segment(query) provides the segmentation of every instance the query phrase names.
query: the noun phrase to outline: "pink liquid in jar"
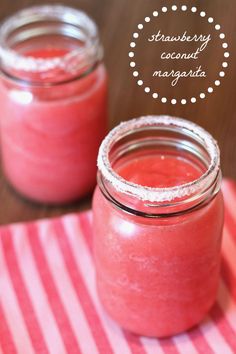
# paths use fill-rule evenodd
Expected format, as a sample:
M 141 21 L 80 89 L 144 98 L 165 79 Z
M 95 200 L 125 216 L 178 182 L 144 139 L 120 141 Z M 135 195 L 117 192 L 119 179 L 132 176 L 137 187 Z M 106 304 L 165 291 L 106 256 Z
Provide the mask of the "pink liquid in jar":
M 198 206 L 196 202 L 185 197 L 159 202 L 158 208 L 153 201 L 142 201 L 136 196 L 124 193 L 120 185 L 117 190 L 114 180 L 110 180 L 104 168 L 100 154 L 99 164 L 100 168 L 99 185 L 96 189 L 93 201 L 94 229 L 94 250 L 97 279 L 97 287 L 100 298 L 108 314 L 124 328 L 137 334 L 149 336 L 163 337 L 173 335 L 191 328 L 202 320 L 215 301 L 219 277 L 221 239 L 223 220 L 223 207 L 222 194 L 217 192 L 213 197 Z M 207 170 L 207 166 L 189 152 L 161 145 L 156 148 L 146 146 L 132 152 L 129 144 L 130 151 L 120 147 L 115 159 L 114 147 L 109 159 L 116 181 L 131 182 L 138 188 L 170 188 L 197 181 Z M 186 204 L 188 199 L 186 210 L 174 204 L 178 201 Z M 163 121 L 156 117 L 156 125 Z M 130 131 L 127 127 L 131 142 Z
M 40 202 L 53 203 L 65 203 L 83 197 L 94 188 L 96 181 L 96 159 L 99 146 L 106 132 L 107 126 L 107 77 L 105 68 L 101 60 L 96 57 L 99 48 L 94 48 L 93 57 L 89 57 L 85 51 L 84 44 L 76 38 L 50 32 L 52 27 L 49 20 L 49 27 L 45 26 L 47 33 L 42 36 L 30 37 L 24 42 L 15 44 L 14 51 L 22 60 L 29 58 L 35 66 L 36 60 L 61 61 L 61 65 L 54 65 L 50 69 L 34 70 L 34 66 L 27 71 L 27 65 L 19 68 L 20 58 L 16 59 L 14 64 L 9 68 L 6 61 L 2 66 L 2 74 L 0 78 L 1 126 L 1 138 L 2 160 L 4 172 L 7 179 L 16 190 L 26 197 Z M 51 10 L 55 15 L 54 21 L 58 22 L 58 29 L 67 26 L 61 19 L 62 13 L 71 13 L 80 23 L 81 12 L 65 7 L 52 5 Z M 38 7 L 39 20 L 34 22 L 30 16 L 34 8 L 27 9 L 21 16 L 38 30 L 45 16 L 45 6 Z M 77 62 L 70 61 L 66 62 L 66 57 L 78 49 L 82 51 L 75 56 Z M 91 19 L 85 17 L 88 22 L 85 26 L 91 26 Z M 24 27 L 18 29 L 24 33 Z

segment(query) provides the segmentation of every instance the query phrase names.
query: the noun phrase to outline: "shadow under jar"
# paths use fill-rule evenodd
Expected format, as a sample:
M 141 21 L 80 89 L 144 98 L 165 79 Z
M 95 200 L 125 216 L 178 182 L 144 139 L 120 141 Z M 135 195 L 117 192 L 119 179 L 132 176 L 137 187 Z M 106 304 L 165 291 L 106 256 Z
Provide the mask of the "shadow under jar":
M 58 5 L 35 6 L 21 11 L 8 18 L 0 27 L 0 92 L 1 110 L 0 114 L 1 128 L 1 143 L 3 166 L 6 177 L 12 186 L 24 196 L 39 202 L 54 203 L 65 203 L 81 197 L 92 191 L 96 183 L 96 160 L 99 146 L 106 133 L 107 127 L 107 80 L 106 71 L 102 62 L 102 49 L 95 24 L 84 12 L 71 8 Z
M 221 242 L 223 222 L 223 199 L 220 190 L 221 176 L 218 146 L 212 136 L 200 127 L 186 120 L 165 116 L 148 116 L 123 123 L 111 131 L 101 145 L 98 158 L 98 183 L 93 200 L 94 236 L 94 250 L 98 293 L 107 312 L 124 328 L 137 334 L 149 336 L 165 337 L 187 330 L 201 321 L 215 301 L 219 278 Z

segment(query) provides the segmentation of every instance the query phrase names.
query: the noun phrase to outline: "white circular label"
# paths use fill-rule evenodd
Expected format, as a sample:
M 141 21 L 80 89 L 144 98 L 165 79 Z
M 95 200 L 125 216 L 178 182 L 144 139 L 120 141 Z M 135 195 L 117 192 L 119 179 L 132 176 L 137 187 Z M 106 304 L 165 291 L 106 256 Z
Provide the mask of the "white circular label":
M 179 103 L 183 105 L 190 103 L 194 103 L 205 98 L 210 94 L 219 86 L 226 73 L 229 55 L 228 45 L 221 27 L 219 23 L 216 23 L 213 17 L 207 15 L 205 11 L 199 11 L 197 7 L 184 5 L 181 6 L 173 5 L 170 7 L 164 6 L 159 10 L 155 10 L 150 16 L 146 16 L 141 23 L 138 24 L 136 30 L 132 35 L 132 39 L 130 43 L 130 49 L 128 54 L 133 77 L 146 94 L 150 94 L 155 100 L 159 100 L 163 103 L 169 102 L 174 105 Z M 187 84 L 189 90 L 186 92 L 186 80 L 192 80 L 192 85 Z M 201 29 L 201 32 L 194 32 L 194 28 Z M 201 81 L 196 85 L 194 80 Z M 169 30 L 163 30 L 166 26 Z M 175 20 L 178 15 L 178 21 Z M 201 87 L 200 93 L 198 88 Z M 168 22 L 168 26 L 164 25 Z

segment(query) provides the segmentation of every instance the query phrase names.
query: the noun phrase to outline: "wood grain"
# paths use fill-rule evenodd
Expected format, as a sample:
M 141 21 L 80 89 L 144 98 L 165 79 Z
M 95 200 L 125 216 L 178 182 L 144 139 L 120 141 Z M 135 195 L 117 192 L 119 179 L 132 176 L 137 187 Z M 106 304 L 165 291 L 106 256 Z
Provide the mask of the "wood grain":
M 179 105 L 163 104 L 143 92 L 132 77 L 129 65 L 128 54 L 130 40 L 137 24 L 156 9 L 157 0 L 85 0 L 75 1 L 70 0 L 65 3 L 82 9 L 95 19 L 98 25 L 105 50 L 105 62 L 108 70 L 110 81 L 110 128 L 121 121 L 147 114 L 169 114 L 189 119 L 201 125 L 211 132 L 218 141 L 220 146 L 223 172 L 224 176 L 236 178 L 236 88 L 235 82 L 236 78 L 236 64 L 235 60 L 236 44 L 235 38 L 236 28 L 236 2 L 232 0 L 217 0 L 187 1 L 187 6 L 194 5 L 210 14 L 214 19 L 220 23 L 227 37 L 230 55 L 227 74 L 219 88 L 206 99 L 200 100 L 195 104 Z M 71 205 L 60 207 L 51 207 L 44 205 L 38 205 L 27 201 L 20 197 L 9 187 L 1 173 L 0 180 L 0 224 L 53 216 L 73 211 L 83 210 L 90 207 L 91 196 Z M 0 20 L 17 10 L 29 5 L 47 3 L 47 1 L 38 2 L 27 0 L 0 0 Z M 191 88 L 193 80 L 185 80 L 185 84 L 180 87 L 184 96 Z M 158 1 L 158 7 L 175 4 L 179 6 L 185 3 L 180 1 L 172 2 Z M 163 30 L 168 33 L 173 23 L 167 20 L 163 25 Z M 215 66 L 214 55 L 207 58 L 206 66 Z M 191 23 L 195 31 L 199 32 L 199 21 Z M 214 52 L 216 58 L 220 49 L 216 47 Z M 145 54 L 148 49 L 144 45 L 143 50 L 145 60 Z M 164 82 L 161 90 L 168 90 Z M 194 85 L 200 85 L 200 81 L 195 80 Z

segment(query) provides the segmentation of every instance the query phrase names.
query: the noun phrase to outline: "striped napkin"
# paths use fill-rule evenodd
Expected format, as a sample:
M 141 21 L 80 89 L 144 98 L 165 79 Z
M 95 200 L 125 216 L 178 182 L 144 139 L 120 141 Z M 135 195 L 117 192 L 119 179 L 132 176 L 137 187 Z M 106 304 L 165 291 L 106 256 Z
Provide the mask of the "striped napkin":
M 135 336 L 124 331 L 111 320 L 104 312 L 97 296 L 95 284 L 95 273 L 92 255 L 92 239 L 91 230 L 92 216 L 91 211 L 80 214 L 74 214 L 51 220 L 45 220 L 22 224 L 15 224 L 0 228 L 0 354 L 21 353 L 19 354 L 44 353 L 62 354 L 66 353 L 103 354 L 152 354 L 165 353 L 175 354 L 179 353 L 192 354 L 200 353 L 205 354 L 212 353 L 225 354 L 236 353 L 236 184 L 228 180 L 224 180 L 223 186 L 226 208 L 226 217 L 223 242 L 222 272 L 217 302 L 203 322 L 197 327 L 190 331 L 168 339 L 161 340 Z

